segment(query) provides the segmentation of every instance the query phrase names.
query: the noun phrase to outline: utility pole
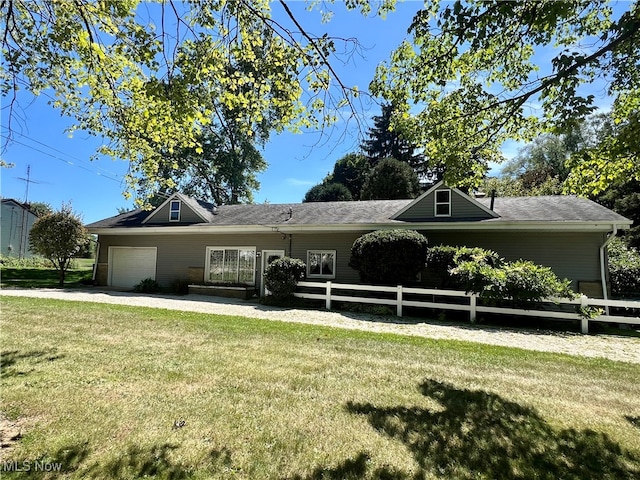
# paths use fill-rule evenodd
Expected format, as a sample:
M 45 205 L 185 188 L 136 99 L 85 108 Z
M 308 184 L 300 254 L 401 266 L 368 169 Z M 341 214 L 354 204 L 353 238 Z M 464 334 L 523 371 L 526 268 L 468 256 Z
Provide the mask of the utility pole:
M 19 177 L 15 177 L 18 179 L 26 182 L 26 189 L 24 202 L 22 210 L 21 227 L 19 250 L 19 258 L 22 259 L 25 255 L 27 240 L 27 235 L 28 217 L 27 213 L 28 205 L 28 198 L 30 182 L 36 184 L 40 182 L 30 180 L 30 173 L 31 167 L 29 164 L 27 167 L 27 178 Z

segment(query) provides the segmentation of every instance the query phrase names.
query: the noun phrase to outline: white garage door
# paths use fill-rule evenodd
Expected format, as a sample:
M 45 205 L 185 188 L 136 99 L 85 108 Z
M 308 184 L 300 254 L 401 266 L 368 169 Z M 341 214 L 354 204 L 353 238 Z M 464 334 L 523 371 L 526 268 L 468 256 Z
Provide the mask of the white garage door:
M 109 285 L 115 287 L 132 288 L 142 280 L 148 278 L 156 279 L 156 265 L 157 249 L 154 247 L 109 247 Z

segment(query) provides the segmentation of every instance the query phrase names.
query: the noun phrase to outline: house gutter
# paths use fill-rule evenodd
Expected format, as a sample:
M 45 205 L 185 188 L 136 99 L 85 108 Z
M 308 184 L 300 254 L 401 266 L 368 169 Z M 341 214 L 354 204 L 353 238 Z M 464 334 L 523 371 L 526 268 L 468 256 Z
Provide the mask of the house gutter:
M 375 230 L 401 228 L 410 228 L 415 230 L 438 231 L 464 230 L 471 231 L 489 231 L 493 230 L 518 231 L 577 232 L 610 232 L 612 224 L 603 222 L 567 221 L 550 222 L 532 221 L 500 221 L 490 220 L 481 222 L 399 222 L 380 223 L 322 224 L 313 225 L 307 224 L 229 225 L 199 224 L 186 226 L 130 227 L 88 227 L 89 232 L 98 235 L 138 235 L 207 234 L 223 234 L 244 233 L 251 234 L 277 232 L 284 234 L 301 233 L 336 232 L 365 232 Z
M 618 228 L 616 224 L 613 224 L 613 230 L 602 245 L 599 250 L 600 256 L 601 278 L 603 297 L 604 300 L 608 300 L 608 291 L 606 281 L 606 268 L 605 259 L 606 249 L 609 244 L 613 241 L 617 234 Z M 606 314 L 609 315 L 609 307 L 605 305 Z

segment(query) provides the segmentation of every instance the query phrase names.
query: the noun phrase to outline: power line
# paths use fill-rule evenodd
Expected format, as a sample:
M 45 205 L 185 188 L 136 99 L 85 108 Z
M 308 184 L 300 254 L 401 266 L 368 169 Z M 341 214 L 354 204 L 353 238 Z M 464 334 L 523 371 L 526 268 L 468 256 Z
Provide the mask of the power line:
M 115 178 L 109 175 L 104 174 L 97 171 L 76 163 L 70 161 L 49 153 L 27 144 L 11 138 L 11 141 L 18 144 L 31 149 L 42 154 L 49 156 L 57 160 L 72 166 L 74 166 L 95 174 L 102 177 L 116 182 L 122 184 L 122 179 Z M 5 139 L 9 140 L 9 136 L 1 135 Z
M 55 151 L 64 155 L 72 159 L 74 159 L 80 162 L 87 162 L 84 160 L 69 154 L 56 148 L 52 146 L 30 137 L 22 133 L 18 132 L 12 132 L 11 135 L 16 134 L 31 141 L 43 146 L 51 150 Z M 110 175 L 119 176 L 119 174 L 95 165 L 95 168 L 104 172 Z M 15 140 L 11 138 L 5 136 L 3 137 L 10 142 Z

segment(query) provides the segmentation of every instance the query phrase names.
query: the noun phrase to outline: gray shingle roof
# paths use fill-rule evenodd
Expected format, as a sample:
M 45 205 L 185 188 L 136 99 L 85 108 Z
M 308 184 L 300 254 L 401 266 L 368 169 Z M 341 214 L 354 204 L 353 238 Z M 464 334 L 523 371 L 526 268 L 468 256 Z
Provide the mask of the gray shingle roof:
M 499 214 L 500 218 L 493 221 L 532 221 L 565 222 L 573 221 L 584 222 L 628 222 L 626 218 L 588 199 L 572 196 L 540 196 L 536 197 L 495 197 L 494 211 Z M 478 202 L 489 208 L 491 198 L 479 198 Z
M 205 224 L 224 226 L 281 225 L 311 225 L 404 224 L 409 223 L 389 219 L 397 212 L 408 205 L 413 200 L 387 200 L 343 202 L 276 204 L 227 205 L 214 208 L 213 205 L 182 196 L 187 201 L 190 208 L 196 210 L 209 221 Z M 494 210 L 500 217 L 495 219 L 477 220 L 469 220 L 475 223 L 480 222 L 494 223 L 513 222 L 582 222 L 631 223 L 628 219 L 608 209 L 589 200 L 572 196 L 546 196 L 542 197 L 499 197 L 495 199 Z M 89 228 L 145 227 L 150 225 L 141 223 L 151 212 L 136 210 L 89 224 Z M 488 207 L 491 201 L 489 197 L 476 200 Z M 168 228 L 185 224 L 167 223 Z M 447 221 L 464 221 L 452 218 Z

